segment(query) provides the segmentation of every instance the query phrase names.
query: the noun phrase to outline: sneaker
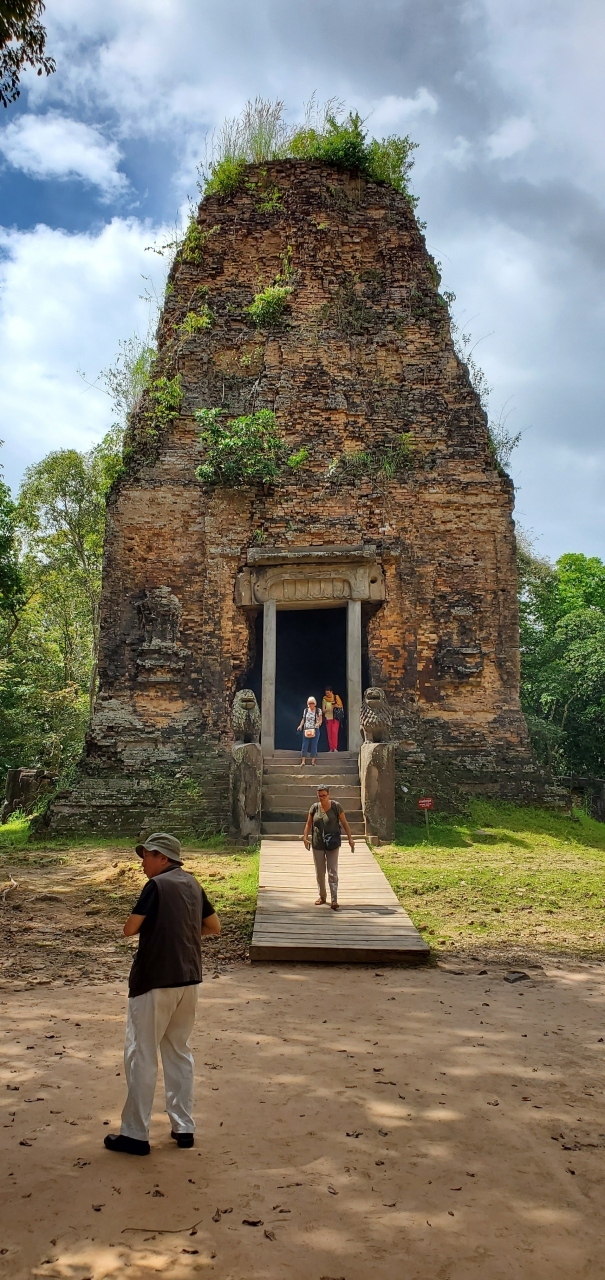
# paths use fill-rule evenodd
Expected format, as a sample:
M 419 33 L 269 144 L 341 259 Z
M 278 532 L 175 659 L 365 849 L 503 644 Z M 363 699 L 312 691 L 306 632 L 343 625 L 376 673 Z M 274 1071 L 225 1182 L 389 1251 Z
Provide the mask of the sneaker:
M 339 910 L 339 905 L 337 901 L 332 901 L 330 905 L 332 910 Z
M 107 1149 L 114 1152 L 143 1156 L 150 1154 L 150 1145 L 148 1141 L 139 1140 L 120 1134 L 110 1134 L 105 1136 L 104 1140 L 104 1144 Z
M 194 1134 L 189 1132 L 179 1132 L 171 1131 L 171 1138 L 176 1141 L 179 1148 L 192 1148 L 194 1145 Z

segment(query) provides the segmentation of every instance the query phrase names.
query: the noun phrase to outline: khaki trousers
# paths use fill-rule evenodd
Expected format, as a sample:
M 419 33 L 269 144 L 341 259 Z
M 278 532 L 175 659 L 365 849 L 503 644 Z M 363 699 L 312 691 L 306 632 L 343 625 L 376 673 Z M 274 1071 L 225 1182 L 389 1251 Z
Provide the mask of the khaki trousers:
M 157 1051 L 159 1046 L 162 1059 L 167 1110 L 173 1132 L 192 1133 L 196 1127 L 192 1116 L 194 1064 L 188 1041 L 194 1024 L 199 984 L 185 986 L 153 989 L 146 993 L 129 999 L 124 1054 L 124 1061 L 128 1093 L 122 1115 L 121 1134 L 144 1142 L 148 1137 L 158 1069 Z
M 338 859 L 339 849 L 327 850 L 313 848 L 313 855 L 319 894 L 322 899 L 326 900 L 326 870 L 330 892 L 331 901 L 336 903 L 338 894 Z

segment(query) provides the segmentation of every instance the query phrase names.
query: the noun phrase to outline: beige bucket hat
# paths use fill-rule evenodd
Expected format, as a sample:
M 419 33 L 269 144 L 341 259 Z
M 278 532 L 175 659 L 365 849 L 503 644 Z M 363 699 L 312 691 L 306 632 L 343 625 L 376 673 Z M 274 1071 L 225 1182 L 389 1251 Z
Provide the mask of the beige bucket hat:
M 181 844 L 179 840 L 172 835 L 165 833 L 155 833 L 146 838 L 145 843 L 136 845 L 136 852 L 139 857 L 142 857 L 145 850 L 149 852 L 157 852 L 163 854 L 172 861 L 177 863 L 182 864 L 183 860 L 181 853 Z

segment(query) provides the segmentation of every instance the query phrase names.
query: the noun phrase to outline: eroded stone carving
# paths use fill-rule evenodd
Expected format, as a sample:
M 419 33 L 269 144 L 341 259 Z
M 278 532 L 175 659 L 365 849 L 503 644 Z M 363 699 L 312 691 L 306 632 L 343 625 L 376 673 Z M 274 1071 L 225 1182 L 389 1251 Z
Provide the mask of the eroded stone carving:
M 261 746 L 256 742 L 241 742 L 234 745 L 232 749 L 231 805 L 233 827 L 239 839 L 246 843 L 259 839 L 261 820 L 262 771 L 263 765 Z
M 364 694 L 360 714 L 360 725 L 365 743 L 381 743 L 388 742 L 392 736 L 392 715 L 384 690 L 378 687 L 369 687 Z
M 437 649 L 435 660 L 437 671 L 440 677 L 453 677 L 459 679 L 465 679 L 480 673 L 483 667 L 483 654 L 480 644 L 472 643 L 456 646 L 443 643 Z
M 394 831 L 395 805 L 395 742 L 366 742 L 361 744 L 359 762 L 362 806 L 364 817 L 366 835 L 378 842 L 392 839 Z
M 182 607 L 178 598 L 167 585 L 153 589 L 145 591 L 144 597 L 136 605 L 139 625 L 143 635 L 145 645 L 164 644 L 178 644 Z
M 261 730 L 261 715 L 257 700 L 253 691 L 249 689 L 244 689 L 236 692 L 233 702 L 232 713 L 232 727 L 236 741 L 246 743 L 259 743 Z

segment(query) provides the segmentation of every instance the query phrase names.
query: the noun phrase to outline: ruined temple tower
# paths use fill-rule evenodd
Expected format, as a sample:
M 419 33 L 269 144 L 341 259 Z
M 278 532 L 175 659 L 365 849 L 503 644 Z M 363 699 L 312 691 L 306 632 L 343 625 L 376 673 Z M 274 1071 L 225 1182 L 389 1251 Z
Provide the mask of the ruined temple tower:
M 241 186 L 230 197 L 206 197 L 170 272 L 152 383 L 130 425 L 123 472 L 110 495 L 103 585 L 100 689 L 76 788 L 54 804 L 52 823 L 57 828 L 83 824 L 135 832 L 148 825 L 182 829 L 228 825 L 232 701 L 237 689 L 252 687 L 262 705 L 263 754 L 297 745 L 295 730 L 306 696 L 333 685 L 346 701 L 349 751 L 359 744 L 359 706 L 365 686 L 383 688 L 393 715 L 399 802 L 404 807 L 426 792 L 445 804 L 468 792 L 519 798 L 536 794 L 539 783 L 519 702 L 519 669 L 512 483 L 495 462 L 481 405 L 454 350 L 437 271 L 405 196 L 386 185 L 316 162 L 289 160 L 247 167 Z M 298 467 L 286 466 L 273 485 L 245 488 L 207 487 L 195 476 L 202 456 L 195 410 L 222 407 L 228 419 L 269 408 Z M 287 306 L 275 323 L 257 324 L 248 310 L 257 294 L 280 277 L 288 280 Z

